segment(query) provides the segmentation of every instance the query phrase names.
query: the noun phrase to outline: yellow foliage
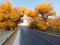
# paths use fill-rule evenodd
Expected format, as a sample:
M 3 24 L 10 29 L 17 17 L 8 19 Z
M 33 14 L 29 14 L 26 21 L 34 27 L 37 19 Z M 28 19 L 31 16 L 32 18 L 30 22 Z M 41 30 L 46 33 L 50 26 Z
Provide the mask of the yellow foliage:
M 48 27 L 47 23 L 40 19 L 41 20 L 37 19 L 38 20 L 37 23 L 37 27 L 38 27 L 44 31 L 48 28 Z
M 41 3 L 41 5 L 37 5 L 35 9 L 36 12 L 42 14 L 53 15 L 55 15 L 55 12 L 51 12 L 53 9 L 50 2 L 48 3 L 45 2 Z
M 58 17 L 54 19 L 53 23 L 53 27 L 56 28 L 60 29 L 60 17 Z
M 7 23 L 9 27 L 15 27 L 16 24 L 11 20 L 8 20 Z
M 53 24 L 53 20 L 55 19 L 49 18 L 47 20 L 47 24 L 50 26 L 54 25 Z
M 4 21 L 5 22 L 0 22 L 0 28 L 6 28 L 7 27 L 7 23 Z
M 42 21 L 40 21 L 37 25 L 40 29 L 45 30 L 47 29 L 47 27 L 46 23 L 45 23 Z
M 18 9 L 17 9 L 14 7 L 12 5 L 8 0 L 6 3 L 2 3 L 0 6 L 0 28 L 6 28 L 10 27 L 8 28 L 15 27 L 16 27 L 19 19 L 21 19 L 19 18 L 25 14 L 30 17 L 33 17 L 29 19 L 30 18 L 26 19 L 31 22 L 28 23 L 30 23 L 29 27 L 31 25 L 32 27 L 32 25 L 35 26 L 39 27 L 41 30 L 46 31 L 46 30 L 49 26 L 53 26 L 52 27 L 60 29 L 60 16 L 59 18 L 51 19 L 53 18 L 48 18 L 48 16 L 51 16 L 56 15 L 56 12 L 53 11 L 53 7 L 52 7 L 50 2 L 46 3 L 47 2 L 43 2 L 42 4 L 36 6 L 35 10 L 27 10 L 26 8 L 22 7 L 21 7 Z M 44 19 L 46 19 L 47 17 L 47 22 L 44 21 Z M 38 14 L 42 15 L 41 16 L 40 18 Z M 35 25 L 33 25 L 33 24 L 34 24 Z
M 26 15 L 34 18 L 38 16 L 37 15 L 35 11 L 29 10 L 27 12 L 26 10 Z
M 19 20 L 18 10 L 17 12 L 16 8 L 12 8 L 12 10 L 10 11 L 12 11 L 10 16 L 11 20 L 16 21 L 18 18 Z
M 23 16 L 24 14 L 21 10 L 20 12 L 20 16 Z
M 22 7 L 20 7 L 20 11 L 24 12 L 24 11 L 28 10 L 26 8 Z
M 2 14 L 0 12 L 0 21 L 4 20 L 2 19 L 4 18 Z
M 10 2 L 5 2 L 7 3 L 2 3 L 1 6 L 1 10 L 2 8 L 4 12 L 5 11 L 9 12 L 10 11 L 12 6 Z
M 56 12 L 52 12 L 48 13 L 49 16 L 53 15 L 54 17 L 56 14 Z
M 17 25 L 17 20 L 19 20 L 19 17 L 17 9 L 11 5 L 11 4 L 8 0 L 6 3 L 2 3 L 0 6 L 0 28 L 6 28 L 4 29 L 14 27 Z
M 22 7 L 20 7 L 19 10 L 20 17 L 24 15 L 26 10 L 28 10 L 26 8 Z

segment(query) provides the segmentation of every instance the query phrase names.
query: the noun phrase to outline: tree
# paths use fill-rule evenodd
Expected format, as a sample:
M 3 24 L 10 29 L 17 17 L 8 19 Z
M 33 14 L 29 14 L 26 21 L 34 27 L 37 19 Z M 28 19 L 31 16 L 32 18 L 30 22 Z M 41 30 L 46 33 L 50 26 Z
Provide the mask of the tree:
M 33 18 L 37 17 L 37 15 L 35 11 L 31 10 L 27 10 L 26 13 L 26 15 Z
M 36 12 L 32 10 L 28 10 L 27 9 L 26 14 L 29 18 L 29 22 L 32 27 L 30 28 L 37 28 L 36 24 L 35 19 L 37 16 Z
M 46 23 L 48 16 L 56 15 L 55 14 L 54 10 L 53 12 L 53 7 L 52 7 L 50 2 L 48 3 L 44 2 L 41 4 L 36 6 L 35 9 L 36 13 L 39 14 L 40 17 L 43 18 L 43 19 Z
M 30 10 L 26 11 L 26 15 L 32 18 L 31 22 L 30 23 L 32 26 L 33 28 L 34 26 L 39 28 L 40 30 L 44 30 L 45 31 L 48 27 L 52 26 L 51 21 L 53 20 L 47 20 L 49 19 L 48 16 L 55 16 L 55 12 L 53 11 L 53 7 L 52 7 L 50 2 L 48 3 L 44 3 L 46 2 L 42 3 L 41 5 L 37 5 L 35 9 L 36 10 Z M 50 26 L 50 24 L 51 24 L 51 25 Z
M 56 17 L 53 22 L 53 27 L 57 29 L 60 29 L 60 17 Z
M 20 18 L 21 18 L 17 9 L 14 7 L 12 5 L 9 1 L 6 1 L 6 3 L 2 3 L 0 6 L 0 25 L 1 23 L 0 28 L 3 28 L 7 30 L 13 29 L 12 30 L 16 27 L 17 27 L 18 23 L 20 22 Z
M 28 8 L 20 7 L 19 10 L 19 14 L 21 18 L 25 13 L 25 12 L 27 9 Z

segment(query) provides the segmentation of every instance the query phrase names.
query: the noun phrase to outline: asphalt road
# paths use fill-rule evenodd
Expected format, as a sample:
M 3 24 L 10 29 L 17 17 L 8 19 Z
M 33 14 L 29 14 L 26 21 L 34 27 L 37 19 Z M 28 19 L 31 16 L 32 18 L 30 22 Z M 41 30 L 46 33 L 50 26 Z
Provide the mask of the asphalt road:
M 31 29 L 25 28 L 27 27 L 23 27 L 21 28 L 20 41 L 20 45 L 60 45 L 60 37 L 55 36 L 41 32 L 36 31 Z

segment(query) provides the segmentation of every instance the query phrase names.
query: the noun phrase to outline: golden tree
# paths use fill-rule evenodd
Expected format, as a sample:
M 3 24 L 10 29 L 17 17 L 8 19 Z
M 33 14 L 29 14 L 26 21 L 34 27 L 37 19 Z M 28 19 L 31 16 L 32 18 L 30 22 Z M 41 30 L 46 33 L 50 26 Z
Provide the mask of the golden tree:
M 40 14 L 40 15 L 46 23 L 48 16 L 56 15 L 55 14 L 54 10 L 53 12 L 53 7 L 52 7 L 50 2 L 46 3 L 46 2 L 41 3 L 43 4 L 37 5 L 35 9 L 36 13 Z
M 19 13 L 20 17 L 24 15 L 26 10 L 27 10 L 27 8 L 21 7 L 19 9 Z
M 36 27 L 37 28 L 35 19 L 37 16 L 36 12 L 32 10 L 28 10 L 27 9 L 26 14 L 30 19 L 30 21 L 29 22 L 32 27 L 30 28 L 35 28 Z
M 60 17 L 54 18 L 56 19 L 50 18 L 47 17 L 50 16 L 55 16 L 56 14 L 54 10 L 53 11 L 53 7 L 52 7 L 50 2 L 46 3 L 47 2 L 43 2 L 42 4 L 36 6 L 34 10 L 28 10 L 24 7 L 17 8 L 13 6 L 12 5 L 9 1 L 10 0 L 7 0 L 6 3 L 2 3 L 0 6 L 0 28 L 9 29 L 10 30 L 11 29 L 15 29 L 13 28 L 17 27 L 18 23 L 22 21 L 21 18 L 22 17 L 26 14 L 29 18 L 28 17 L 29 22 L 32 27 L 30 28 L 39 28 L 41 30 L 46 31 L 46 28 L 47 30 L 50 26 L 51 27 L 55 28 L 60 29 Z
M 14 6 L 11 10 L 11 12 L 10 19 L 14 21 L 17 21 L 19 18 L 18 12 L 16 8 Z
M 52 23 L 54 28 L 60 29 L 60 17 L 58 17 L 54 19 L 53 23 Z
M 50 2 L 48 3 L 44 3 L 46 2 L 42 3 L 41 5 L 37 5 L 35 9 L 36 10 L 30 10 L 26 11 L 26 15 L 32 18 L 31 23 L 29 24 L 39 27 L 39 29 L 44 30 L 45 30 L 52 25 L 53 25 L 52 22 L 52 20 L 49 20 L 48 16 L 55 16 L 55 12 L 53 11 L 53 7 L 52 7 Z M 50 26 L 50 24 L 51 24 L 51 25 Z
M 41 19 L 42 18 L 37 17 L 36 19 L 35 17 L 35 22 L 37 26 L 40 30 L 46 31 L 46 30 L 49 26 L 46 22 Z
M 33 18 L 37 17 L 37 15 L 35 11 L 31 10 L 27 10 L 26 13 L 26 15 Z
M 20 16 L 17 9 L 14 7 L 12 5 L 9 1 L 6 1 L 6 3 L 2 3 L 0 6 L 0 25 L 1 23 L 0 28 L 8 29 L 11 30 L 9 29 L 14 29 L 16 26 L 17 28 L 17 26 L 20 21 Z

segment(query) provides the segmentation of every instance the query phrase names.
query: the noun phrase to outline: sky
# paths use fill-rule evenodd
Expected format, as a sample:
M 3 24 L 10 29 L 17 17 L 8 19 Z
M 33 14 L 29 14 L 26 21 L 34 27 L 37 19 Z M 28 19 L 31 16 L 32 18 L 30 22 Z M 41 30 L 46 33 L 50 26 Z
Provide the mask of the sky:
M 52 2 L 52 5 L 55 12 L 56 10 L 56 15 L 59 16 L 60 16 L 60 0 L 10 0 L 10 2 L 11 2 L 13 6 L 18 7 L 22 7 L 20 6 L 25 7 L 28 9 L 34 9 L 36 5 L 41 4 L 43 2 Z M 0 0 L 0 5 L 2 2 L 6 2 L 6 0 Z M 26 21 L 25 22 L 26 24 Z
M 9 1 L 11 2 L 13 6 L 18 7 L 22 7 L 20 6 L 25 7 L 29 9 L 34 9 L 36 5 L 41 4 L 43 2 L 50 2 L 51 1 L 52 3 L 53 8 L 54 6 L 54 11 L 56 11 L 57 16 L 60 16 L 60 0 L 11 0 Z M 3 2 L 7 1 L 5 0 L 0 0 L 0 4 Z

